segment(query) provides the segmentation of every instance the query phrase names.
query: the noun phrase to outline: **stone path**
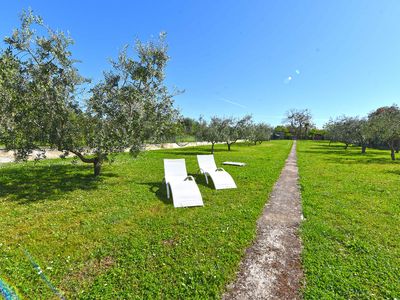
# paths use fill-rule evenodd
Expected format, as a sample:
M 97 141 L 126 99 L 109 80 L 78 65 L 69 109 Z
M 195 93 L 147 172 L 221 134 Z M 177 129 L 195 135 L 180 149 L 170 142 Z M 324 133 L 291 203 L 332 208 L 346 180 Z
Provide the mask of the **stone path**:
M 302 219 L 301 201 L 298 183 L 298 174 L 296 150 L 296 141 L 295 141 L 285 165 L 260 218 L 257 223 L 257 237 L 253 245 L 247 249 L 245 257 L 241 263 L 239 272 L 236 281 L 229 285 L 222 299 L 301 299 L 300 290 L 302 286 L 303 274 L 300 257 L 302 246 L 298 233 L 299 226 Z

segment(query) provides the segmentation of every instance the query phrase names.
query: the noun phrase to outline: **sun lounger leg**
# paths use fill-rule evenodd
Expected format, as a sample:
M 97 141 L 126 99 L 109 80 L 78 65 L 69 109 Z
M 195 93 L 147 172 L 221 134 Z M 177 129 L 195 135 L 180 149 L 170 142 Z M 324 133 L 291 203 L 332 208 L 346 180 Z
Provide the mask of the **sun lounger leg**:
M 168 198 L 169 200 L 170 196 L 169 185 L 166 183 L 167 199 Z

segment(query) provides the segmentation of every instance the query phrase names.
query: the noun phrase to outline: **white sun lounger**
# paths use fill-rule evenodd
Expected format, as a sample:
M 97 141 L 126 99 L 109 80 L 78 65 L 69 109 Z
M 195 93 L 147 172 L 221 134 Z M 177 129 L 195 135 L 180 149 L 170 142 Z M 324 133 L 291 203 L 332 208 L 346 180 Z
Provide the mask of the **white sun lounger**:
M 204 206 L 203 201 L 198 187 L 193 176 L 188 176 L 185 163 L 185 159 L 164 159 L 165 180 L 167 192 L 167 198 L 171 198 L 169 197 L 172 196 L 174 208 L 175 207 Z
M 208 185 L 208 176 L 211 177 L 216 190 L 221 189 L 237 188 L 237 187 L 231 175 L 222 168 L 217 168 L 213 155 L 197 155 L 198 165 L 199 163 L 200 172 L 205 175 L 206 181 Z

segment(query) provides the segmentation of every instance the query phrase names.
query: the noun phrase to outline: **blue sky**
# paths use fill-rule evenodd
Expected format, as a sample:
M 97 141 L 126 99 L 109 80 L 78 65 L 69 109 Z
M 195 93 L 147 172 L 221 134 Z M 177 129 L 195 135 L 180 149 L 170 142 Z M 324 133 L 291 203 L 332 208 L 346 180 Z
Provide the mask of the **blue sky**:
M 109 69 L 108 60 L 117 56 L 119 50 L 127 43 L 132 44 L 137 37 L 145 42 L 165 30 L 168 34 L 169 54 L 171 58 L 167 71 L 167 85 L 185 89 L 185 93 L 176 97 L 176 103 L 184 115 L 192 117 L 219 115 L 224 116 L 239 116 L 250 113 L 256 121 L 263 121 L 275 125 L 280 124 L 286 111 L 292 108 L 310 108 L 316 124 L 321 127 L 329 118 L 341 115 L 365 115 L 376 107 L 400 102 L 400 1 L 373 0 L 297 1 L 190 1 L 186 0 L 152 1 L 115 1 L 5 1 L 0 4 L 0 37 L 7 35 L 20 23 L 18 17 L 22 9 L 30 7 L 46 21 L 51 27 L 70 32 L 75 44 L 72 49 L 74 57 L 82 61 L 78 67 L 82 74 L 96 81 L 101 79 L 103 70 Z

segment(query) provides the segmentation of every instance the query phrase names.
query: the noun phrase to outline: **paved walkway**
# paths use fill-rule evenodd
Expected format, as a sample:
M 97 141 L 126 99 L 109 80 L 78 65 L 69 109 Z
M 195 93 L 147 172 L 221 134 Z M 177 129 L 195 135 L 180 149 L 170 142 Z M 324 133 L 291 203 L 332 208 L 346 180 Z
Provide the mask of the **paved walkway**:
M 298 233 L 298 229 L 302 218 L 300 192 L 298 185 L 298 173 L 296 151 L 296 141 L 295 141 L 279 179 L 276 183 L 271 195 L 257 224 L 257 237 L 253 245 L 247 249 L 245 257 L 241 263 L 240 270 L 235 281 L 229 287 L 222 299 L 301 299 L 300 290 L 302 283 L 303 275 L 300 256 L 302 247 Z

